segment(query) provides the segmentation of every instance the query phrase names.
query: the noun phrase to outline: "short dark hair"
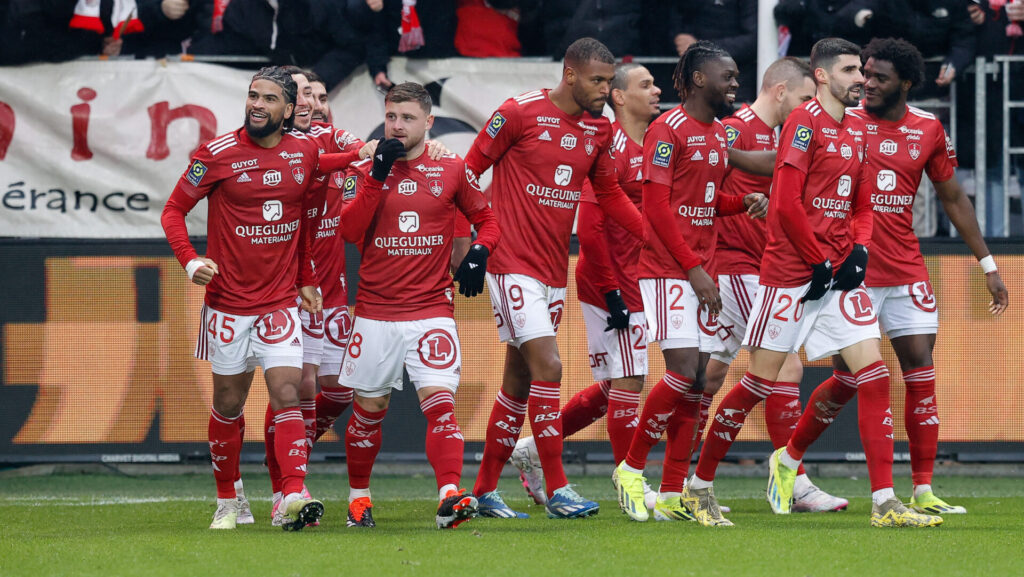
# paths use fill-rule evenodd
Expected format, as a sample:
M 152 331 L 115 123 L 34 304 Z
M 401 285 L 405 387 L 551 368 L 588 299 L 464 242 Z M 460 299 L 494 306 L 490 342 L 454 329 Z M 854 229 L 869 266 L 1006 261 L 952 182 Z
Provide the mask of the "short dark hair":
M 900 79 L 911 82 L 911 88 L 919 86 L 924 80 L 924 60 L 922 54 L 915 46 L 903 39 L 887 38 L 876 38 L 871 40 L 861 53 L 861 59 L 864 63 L 870 58 L 877 60 L 891 62 Z
M 392 102 L 396 103 L 409 102 L 417 102 L 426 113 L 430 115 L 432 104 L 432 100 L 430 94 L 422 85 L 412 82 L 405 82 L 391 86 L 385 97 L 385 103 Z
M 301 72 L 306 76 L 308 83 L 318 83 L 323 84 L 326 90 L 327 86 L 323 79 L 318 74 L 311 70 L 306 69 Z
M 250 82 L 250 86 L 257 80 L 266 80 L 272 82 L 280 87 L 286 104 L 290 104 L 295 105 L 297 98 L 297 85 L 290 73 L 282 69 L 287 67 L 271 66 L 262 68 L 254 74 Z M 293 127 L 294 115 L 291 117 L 284 119 L 283 128 L 288 131 Z
M 785 83 L 788 89 L 792 89 L 796 88 L 796 82 L 808 78 L 814 79 L 812 71 L 809 65 L 802 60 L 794 57 L 783 57 L 772 63 L 765 71 L 762 84 L 762 91 L 780 83 Z
M 615 58 L 609 49 L 600 41 L 590 37 L 584 37 L 575 41 L 567 48 L 564 59 L 566 64 L 570 65 L 582 65 L 592 60 L 596 60 L 600 62 L 614 64 Z
M 681 99 L 685 100 L 686 91 L 693 86 L 693 73 L 700 71 L 707 62 L 723 58 L 731 58 L 730 54 L 713 42 L 703 40 L 691 44 L 679 59 L 673 74 L 673 84 Z
M 610 89 L 615 90 L 626 90 L 628 87 L 628 76 L 630 72 L 641 67 L 641 64 L 631 62 L 620 64 L 616 67 L 614 75 L 611 81 Z
M 810 57 L 810 65 L 813 71 L 819 68 L 828 70 L 841 55 L 849 55 L 860 56 L 860 47 L 857 45 L 845 39 L 832 37 L 820 40 L 813 45 Z

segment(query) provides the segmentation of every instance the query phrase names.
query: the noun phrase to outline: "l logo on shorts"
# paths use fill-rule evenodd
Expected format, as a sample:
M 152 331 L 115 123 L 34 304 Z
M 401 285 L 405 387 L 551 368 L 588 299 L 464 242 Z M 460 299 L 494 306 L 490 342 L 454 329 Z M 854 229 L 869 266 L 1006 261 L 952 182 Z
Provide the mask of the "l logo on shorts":
M 257 332 L 257 336 L 264 342 L 268 344 L 277 344 L 283 342 L 292 336 L 295 329 L 295 325 L 293 317 L 287 310 L 280 309 L 269 313 L 262 315 L 256 319 L 255 324 Z

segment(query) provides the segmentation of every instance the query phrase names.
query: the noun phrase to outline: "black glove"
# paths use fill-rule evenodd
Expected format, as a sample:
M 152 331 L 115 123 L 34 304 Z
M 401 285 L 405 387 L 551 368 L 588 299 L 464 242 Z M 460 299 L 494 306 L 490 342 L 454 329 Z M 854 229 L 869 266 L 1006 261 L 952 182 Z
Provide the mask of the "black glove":
M 837 271 L 833 285 L 832 290 L 848 291 L 853 290 L 860 286 L 865 278 L 868 256 L 867 248 L 863 245 L 855 244 L 850 254 Z
M 627 329 L 629 325 L 630 312 L 622 297 L 620 290 L 616 289 L 604 294 L 606 304 L 610 315 L 607 319 L 607 326 L 605 331 Z
M 800 301 L 801 303 L 820 299 L 824 296 L 831 286 L 833 272 L 831 262 L 827 259 L 821 263 L 812 265 L 812 278 L 810 286 L 805 294 Z
M 380 182 L 384 182 L 388 176 L 392 166 L 397 159 L 405 156 L 406 152 L 404 146 L 401 141 L 393 138 L 388 140 L 381 139 L 374 153 L 371 174 L 373 178 Z
M 489 254 L 488 248 L 480 244 L 473 244 L 456 271 L 453 279 L 459 283 L 459 293 L 467 297 L 473 297 L 483 292 L 487 261 Z

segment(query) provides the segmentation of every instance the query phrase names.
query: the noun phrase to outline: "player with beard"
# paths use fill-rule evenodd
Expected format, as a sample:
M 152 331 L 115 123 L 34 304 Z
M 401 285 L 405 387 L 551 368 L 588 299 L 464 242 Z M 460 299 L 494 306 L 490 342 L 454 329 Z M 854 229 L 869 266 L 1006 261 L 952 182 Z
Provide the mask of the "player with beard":
M 996 317 L 1004 312 L 1008 304 L 1007 291 L 978 226 L 972 205 L 955 178 L 956 153 L 938 118 L 906 104 L 908 92 L 925 80 L 922 54 L 907 41 L 888 38 L 871 40 L 862 53 L 865 79 L 863 107 L 852 110 L 866 118 L 866 138 L 869 152 L 868 179 L 872 185 L 874 217 L 871 264 L 865 279 L 868 294 L 899 361 L 906 387 L 904 411 L 914 489 L 910 507 L 924 514 L 966 514 L 964 507 L 950 505 L 934 495 L 931 482 L 938 441 L 939 420 L 932 355 L 938 327 L 938 312 L 929 277 L 913 227 L 912 207 L 923 173 L 928 175 L 947 214 L 980 264 L 992 299 L 988 310 Z M 834 379 L 848 381 L 853 377 L 843 362 L 837 362 Z
M 161 220 L 170 245 L 193 283 L 207 287 L 196 357 L 210 361 L 213 374 L 213 405 L 209 422 L 209 442 L 218 494 L 218 506 L 211 529 L 234 529 L 240 508 L 234 484 L 241 450 L 240 418 L 257 363 L 263 366 L 277 433 L 273 450 L 281 469 L 285 529 L 298 530 L 320 518 L 324 504 L 302 496 L 306 467 L 307 447 L 298 393 L 302 363 L 301 329 L 295 299 L 297 285 L 303 310 L 318 314 L 322 304 L 310 258 L 311 209 L 316 206 L 309 187 L 318 165 L 317 145 L 300 132 L 290 130 L 298 89 L 291 77 L 276 67 L 262 68 L 250 82 L 244 127 L 206 143 L 197 151 L 164 208 Z M 205 196 L 209 202 L 208 255 L 200 258 L 189 241 L 184 217 Z
M 893 432 L 889 398 L 889 374 L 880 354 L 878 321 L 869 296 L 863 287 L 872 230 L 871 189 L 865 175 L 865 121 L 845 108 L 856 104 L 863 87 L 859 47 L 840 38 L 826 38 L 814 44 L 810 61 L 818 86 L 816 98 L 797 108 L 785 121 L 781 134 L 768 222 L 768 240 L 762 261 L 759 288 L 743 344 L 751 349 L 749 368 L 742 381 L 748 388 L 770 392 L 788 355 L 803 346 L 809 360 L 838 355 L 851 368 L 852 381 L 827 380 L 815 390 L 786 447 L 778 449 L 770 456 L 767 498 L 775 514 L 790 514 L 795 480 L 803 453 L 834 419 L 839 409 L 859 391 L 858 424 L 872 488 L 872 527 L 933 526 L 942 523 L 941 517 L 920 514 L 906 508 L 894 494 L 892 478 Z M 842 263 L 833 276 L 832 262 Z
M 706 362 L 711 336 L 700 330 L 700 315 L 717 315 L 722 306 L 715 282 L 705 269 L 713 257 L 716 239 L 715 217 L 745 212 L 763 218 L 766 205 L 764 193 L 752 193 L 742 196 L 720 194 L 729 160 L 725 127 L 715 116 L 727 113 L 735 99 L 737 66 L 729 54 L 709 41 L 692 44 L 680 58 L 672 80 L 684 103 L 662 115 L 650 125 L 644 138 L 642 190 L 646 239 L 639 260 L 639 283 L 649 330 L 649 340 L 659 342 L 666 364 L 666 373 L 648 396 L 627 453 L 612 475 L 621 508 L 632 520 L 645 521 L 650 517 L 644 502 L 644 469 L 650 450 L 667 431 L 666 462 L 689 463 L 702 395 L 697 379 Z M 665 470 L 655 511 L 670 520 L 690 519 L 681 498 L 686 471 L 685 465 Z

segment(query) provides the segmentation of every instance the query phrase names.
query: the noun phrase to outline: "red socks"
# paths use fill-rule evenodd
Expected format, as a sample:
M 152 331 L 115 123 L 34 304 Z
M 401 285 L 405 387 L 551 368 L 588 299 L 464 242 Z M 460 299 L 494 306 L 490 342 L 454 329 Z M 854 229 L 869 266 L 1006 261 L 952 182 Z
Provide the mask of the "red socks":
M 307 468 L 308 454 L 308 441 L 306 437 L 306 431 L 301 410 L 297 407 L 287 407 L 274 413 L 274 448 L 281 475 L 281 490 L 283 494 L 302 493 Z
M 842 408 L 857 392 L 857 381 L 851 374 L 835 371 L 832 376 L 816 388 L 809 400 L 806 409 L 801 416 L 786 447 L 787 453 L 795 459 L 801 460 L 807 449 L 834 420 Z
M 567 438 L 598 420 L 608 412 L 610 381 L 602 381 L 595 383 L 573 396 L 571 400 L 566 404 L 562 411 L 563 431 L 563 437 Z
M 799 383 L 776 382 L 765 404 L 765 417 L 767 430 L 774 449 L 786 446 L 801 416 L 802 412 L 799 397 Z M 806 474 L 802 462 L 797 474 Z
M 700 447 L 703 435 L 709 418 L 710 408 L 713 402 L 713 395 L 706 392 L 704 392 L 702 396 L 698 426 L 693 442 L 693 447 L 691 452 L 697 452 Z
M 236 497 L 234 482 L 236 478 L 241 449 L 241 439 L 238 422 L 240 415 L 232 418 L 225 417 L 212 408 L 208 426 L 208 436 L 212 466 L 217 488 L 218 499 L 230 499 Z
M 892 473 L 894 440 L 893 435 L 893 418 L 890 406 L 889 388 L 890 384 L 888 370 L 883 361 L 878 361 L 857 372 L 855 376 L 859 392 L 858 405 L 858 422 L 861 441 L 865 452 L 872 492 L 893 487 Z
M 747 372 L 722 400 L 709 430 L 697 464 L 696 475 L 702 480 L 713 481 L 719 464 L 725 457 L 743 425 L 746 417 L 756 405 L 770 395 L 773 387 L 772 382 L 757 377 Z
M 240 451 L 242 446 L 244 446 L 245 420 L 243 411 L 236 420 L 239 433 L 239 443 Z M 235 467 L 235 481 L 237 482 L 241 480 L 241 476 L 239 466 L 239 462 L 236 462 Z
M 611 389 L 608 395 L 607 416 L 607 429 L 616 465 L 625 459 L 635 430 L 638 422 L 640 392 L 634 392 L 625 390 Z
M 380 450 L 382 440 L 381 423 L 386 413 L 386 409 L 378 412 L 370 412 L 361 407 L 356 403 L 352 403 L 353 412 L 348 422 L 345 439 L 346 447 L 346 459 L 348 471 L 350 489 L 368 489 L 373 466 L 376 457 Z
M 935 386 L 935 374 L 933 365 L 906 371 L 904 375 L 906 389 L 904 413 L 906 432 L 908 433 L 913 485 L 931 484 L 932 476 L 937 449 L 939 426 L 939 419 L 936 401 Z
M 315 397 L 316 428 L 314 436 L 314 442 L 318 440 L 333 426 L 335 422 L 353 401 L 353 389 L 346 387 L 338 386 L 336 387 L 321 387 L 321 391 Z
M 304 400 L 300 399 L 300 408 L 303 419 L 305 431 L 305 435 L 308 441 L 308 445 L 310 450 L 315 440 L 316 426 L 315 399 Z
M 563 435 L 563 426 L 560 408 L 560 382 L 532 381 L 528 402 L 528 410 L 538 455 L 544 472 L 546 491 L 549 498 L 553 495 L 554 490 L 561 488 L 568 484 L 562 461 Z
M 626 465 L 643 471 L 649 452 L 660 439 L 663 432 L 667 429 L 669 421 L 673 414 L 677 403 L 693 384 L 693 380 L 675 374 L 667 370 L 665 375 L 653 388 L 647 398 L 625 460 Z
M 444 391 L 436 393 L 420 402 L 420 407 L 427 420 L 426 455 L 434 470 L 438 489 L 449 484 L 458 486 L 460 482 L 464 452 L 464 438 L 455 417 L 454 397 L 451 392 Z
M 266 463 L 272 486 L 273 493 L 282 492 L 281 481 L 281 471 L 276 456 L 275 439 L 274 413 L 268 402 L 265 414 L 264 429 L 264 438 Z
M 473 493 L 478 496 L 496 489 L 503 466 L 511 455 L 518 440 L 527 410 L 527 400 L 513 398 L 500 389 L 489 417 L 482 460 Z
M 700 409 L 703 393 L 699 391 L 689 391 L 677 403 L 674 414 L 670 418 L 667 430 L 667 441 L 660 492 L 665 493 L 681 493 L 685 479 L 688 473 L 695 435 L 699 418 Z

